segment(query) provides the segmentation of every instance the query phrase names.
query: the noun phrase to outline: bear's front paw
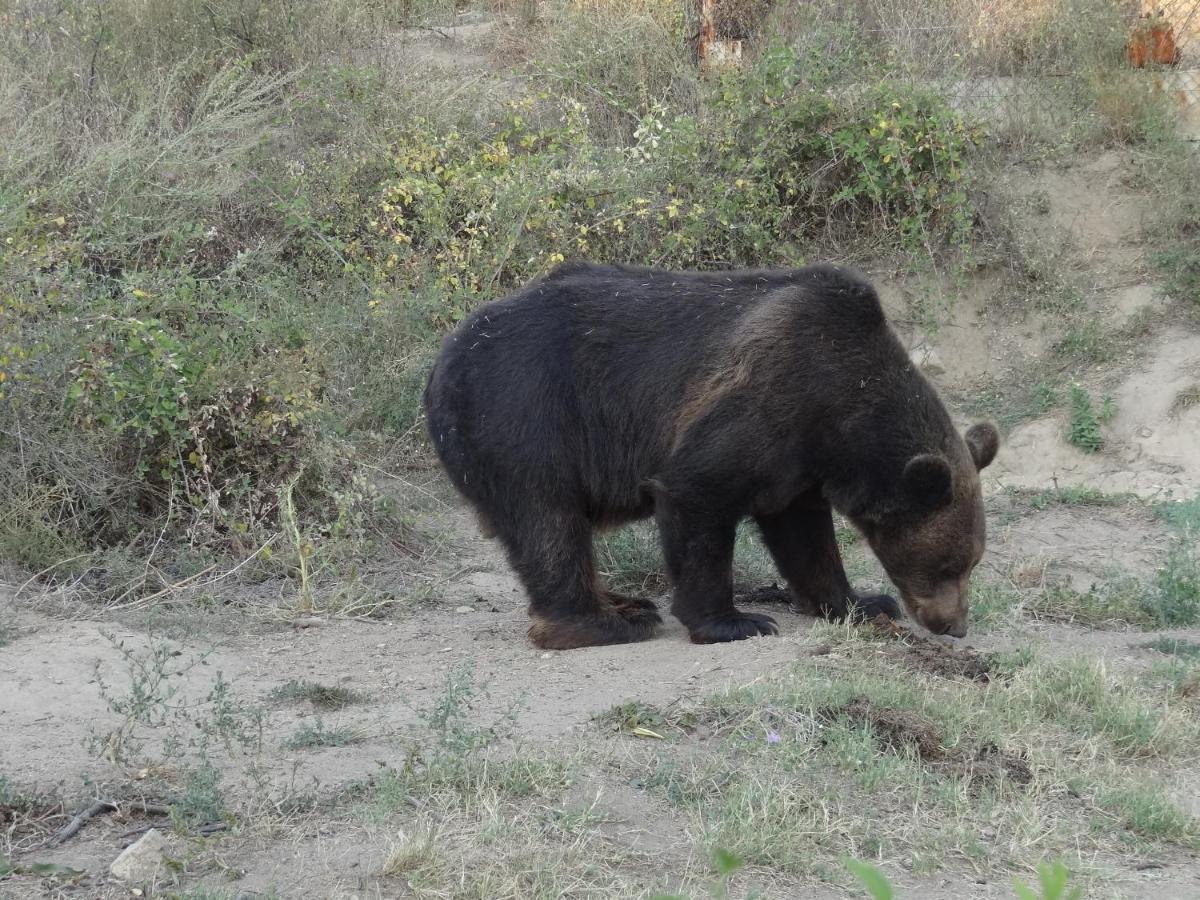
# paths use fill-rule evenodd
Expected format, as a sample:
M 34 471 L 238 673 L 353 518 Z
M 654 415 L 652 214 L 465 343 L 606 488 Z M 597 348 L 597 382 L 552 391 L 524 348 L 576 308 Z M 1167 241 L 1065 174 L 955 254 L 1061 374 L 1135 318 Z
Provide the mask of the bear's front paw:
M 886 593 L 858 598 L 851 611 L 851 621 L 858 623 L 870 621 L 882 614 L 894 620 L 902 619 L 903 615 L 898 602 Z
M 701 644 L 735 641 L 757 636 L 777 635 L 780 631 L 776 622 L 771 616 L 753 613 L 736 613 L 708 620 L 688 629 L 692 642 Z

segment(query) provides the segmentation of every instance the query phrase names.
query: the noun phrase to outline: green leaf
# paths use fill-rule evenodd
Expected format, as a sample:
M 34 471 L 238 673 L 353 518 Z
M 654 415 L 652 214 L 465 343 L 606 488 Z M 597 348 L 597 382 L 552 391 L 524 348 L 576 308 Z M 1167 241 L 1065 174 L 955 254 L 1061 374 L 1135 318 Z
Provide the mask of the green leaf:
M 868 863 L 853 859 L 847 858 L 844 863 L 851 873 L 855 875 L 874 900 L 894 900 L 894 890 L 887 876 L 878 868 Z
M 714 865 L 719 874 L 725 876 L 730 875 L 740 869 L 744 864 L 740 857 L 730 851 L 720 848 L 716 848 L 713 852 L 713 859 Z
M 19 871 L 43 877 L 77 878 L 84 877 L 86 872 L 72 868 L 68 866 L 54 863 L 34 863 L 18 867 Z
M 1042 863 L 1039 869 L 1039 877 L 1042 887 L 1044 900 L 1079 900 L 1082 896 L 1082 888 L 1078 887 L 1068 892 L 1067 889 L 1071 875 L 1066 865 L 1058 860 L 1051 863 Z

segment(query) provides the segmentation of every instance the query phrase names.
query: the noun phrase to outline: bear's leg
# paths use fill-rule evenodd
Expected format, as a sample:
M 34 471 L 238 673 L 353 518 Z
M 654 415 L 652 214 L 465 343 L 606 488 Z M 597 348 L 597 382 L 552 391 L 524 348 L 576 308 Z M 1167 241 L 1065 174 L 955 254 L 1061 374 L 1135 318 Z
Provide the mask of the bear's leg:
M 625 604 L 612 602 L 597 584 L 592 557 L 591 526 L 584 516 L 570 511 L 542 508 L 535 510 L 508 510 L 506 515 L 495 517 L 498 532 L 514 568 L 525 586 L 530 598 L 529 612 L 532 619 L 528 637 L 542 649 L 568 649 L 587 646 L 633 642 L 650 637 L 661 619 L 656 610 L 631 603 Z
M 664 498 L 660 498 L 656 511 L 668 573 L 675 587 L 671 611 L 687 628 L 694 643 L 713 643 L 739 640 L 759 635 L 778 634 L 776 621 L 769 616 L 739 611 L 734 605 L 732 587 L 732 562 L 737 519 L 712 518 L 700 512 L 687 513 Z
M 779 571 L 799 600 L 808 604 L 824 617 L 834 620 L 845 619 L 849 614 L 854 621 L 864 621 L 883 613 L 892 618 L 901 618 L 900 607 L 889 595 L 858 596 L 849 583 L 836 540 L 831 507 L 820 497 L 810 493 L 799 498 L 780 513 L 756 516 L 756 522 Z

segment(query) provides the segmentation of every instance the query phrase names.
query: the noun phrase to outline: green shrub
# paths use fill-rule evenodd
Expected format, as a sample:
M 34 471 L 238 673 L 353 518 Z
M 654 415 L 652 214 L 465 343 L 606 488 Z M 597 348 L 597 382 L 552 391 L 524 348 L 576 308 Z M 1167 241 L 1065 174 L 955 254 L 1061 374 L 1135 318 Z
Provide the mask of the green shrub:
M 329 238 L 352 270 L 374 287 L 371 306 L 400 302 L 401 293 L 431 288 L 442 298 L 433 311 L 436 326 L 450 325 L 481 300 L 509 290 L 568 257 L 590 256 L 614 260 L 700 268 L 800 261 L 799 241 L 835 229 L 865 231 L 906 250 L 967 240 L 973 217 L 964 186 L 965 156 L 975 137 L 960 118 L 934 97 L 884 86 L 858 98 L 839 97 L 803 87 L 797 56 L 786 50 L 769 51 L 750 74 L 721 80 L 704 117 L 653 108 L 640 118 L 632 146 L 612 147 L 595 140 L 584 104 L 531 95 L 514 101 L 484 138 L 419 119 L 379 158 L 362 159 L 347 179 L 352 195 L 330 194 L 308 214 L 334 226 Z
M 1069 443 L 1087 452 L 1097 452 L 1103 449 L 1104 441 L 1100 426 L 1100 421 L 1093 404 L 1091 397 L 1085 388 L 1078 384 L 1071 384 L 1068 391 L 1068 398 L 1070 406 L 1067 439 Z
M 1155 589 L 1146 593 L 1143 600 L 1143 610 L 1151 624 L 1156 627 L 1177 627 L 1193 625 L 1200 621 L 1200 561 L 1190 540 L 1174 541 L 1165 563 L 1157 572 L 1153 585 Z

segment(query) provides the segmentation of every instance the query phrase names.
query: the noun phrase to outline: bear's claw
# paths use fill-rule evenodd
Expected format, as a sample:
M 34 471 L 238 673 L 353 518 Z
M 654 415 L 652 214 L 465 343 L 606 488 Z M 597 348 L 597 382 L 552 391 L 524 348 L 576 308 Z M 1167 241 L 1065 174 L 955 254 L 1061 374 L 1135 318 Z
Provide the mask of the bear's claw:
M 851 620 L 856 623 L 860 623 L 872 620 L 877 616 L 881 614 L 895 620 L 903 618 L 903 614 L 897 601 L 891 596 L 884 594 L 859 597 L 851 612 Z
M 737 613 L 710 620 L 689 629 L 690 636 L 693 643 L 715 643 L 735 641 L 757 636 L 777 635 L 780 631 L 776 622 L 771 616 L 754 613 Z

